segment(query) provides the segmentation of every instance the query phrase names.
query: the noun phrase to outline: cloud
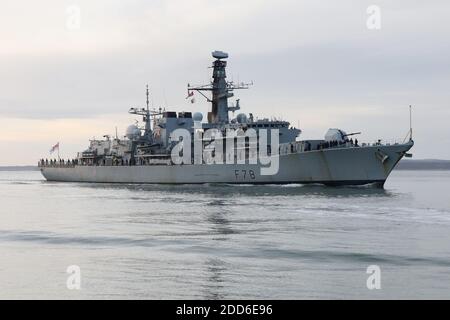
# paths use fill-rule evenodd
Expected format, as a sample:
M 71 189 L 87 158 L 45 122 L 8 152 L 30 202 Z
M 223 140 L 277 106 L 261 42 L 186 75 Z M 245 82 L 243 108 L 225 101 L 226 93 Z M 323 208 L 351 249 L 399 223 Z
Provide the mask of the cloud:
M 94 132 L 96 120 L 104 118 L 120 122 L 119 114 L 129 121 L 126 111 L 132 106 L 143 106 L 145 99 L 145 84 L 150 83 L 152 104 L 176 110 L 191 109 L 207 112 L 209 107 L 203 100 L 191 106 L 185 99 L 187 83 L 206 83 L 210 76 L 211 51 L 216 49 L 230 51 L 228 79 L 254 81 L 255 85 L 251 90 L 239 92 L 243 111 L 269 117 L 282 115 L 296 126 L 299 119 L 306 136 L 323 134 L 327 127 L 345 125 L 368 133 L 367 139 L 375 139 L 377 135 L 400 135 L 405 108 L 412 103 L 420 117 L 433 122 L 432 128 L 427 130 L 428 123 L 418 130 L 417 139 L 428 142 L 415 146 L 418 155 L 450 158 L 450 152 L 433 142 L 436 136 L 450 136 L 447 124 L 450 76 L 450 45 L 446 39 L 450 31 L 447 15 L 450 5 L 447 1 L 435 1 L 431 4 L 420 1 L 376 1 L 381 9 L 381 30 L 371 31 L 366 28 L 367 8 L 373 2 L 352 0 L 319 2 L 315 1 L 207 0 L 109 1 L 73 1 L 47 0 L 36 2 L 6 0 L 2 2 L 0 25 L 1 48 L 0 53 L 0 116 L 5 123 L 10 119 L 27 119 L 27 125 L 34 126 L 39 121 L 89 122 Z M 80 7 L 80 30 L 69 30 L 66 26 L 68 16 L 67 7 L 74 4 Z M 80 134 L 78 140 L 75 126 L 72 141 L 81 144 L 86 137 Z M 32 130 L 24 130 L 20 138 L 26 141 Z M 8 137 L 9 132 L 0 126 L 0 135 Z M 376 122 L 383 122 L 383 133 Z

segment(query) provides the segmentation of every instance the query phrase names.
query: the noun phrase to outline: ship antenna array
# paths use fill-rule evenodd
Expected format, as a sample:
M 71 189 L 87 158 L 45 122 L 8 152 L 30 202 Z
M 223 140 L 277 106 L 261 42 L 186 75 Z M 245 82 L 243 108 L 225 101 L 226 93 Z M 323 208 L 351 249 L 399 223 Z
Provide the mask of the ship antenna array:
M 147 111 L 149 111 L 149 87 L 147 83 L 146 88 L 146 101 Z
M 409 128 L 408 132 L 405 137 L 403 141 L 404 144 L 408 138 L 409 135 L 409 141 L 413 141 L 413 137 L 412 120 L 412 107 L 413 106 L 409 105 Z
M 410 124 L 410 141 L 414 140 L 413 139 L 413 135 L 412 122 L 412 107 L 410 104 L 409 108 Z
M 212 91 L 216 88 L 211 84 L 198 86 L 192 86 L 188 83 L 187 87 L 188 91 L 188 95 L 189 93 L 190 92 L 195 91 L 202 95 L 207 101 L 208 102 L 213 102 L 211 101 L 213 100 L 206 95 L 201 91 Z M 235 90 L 246 89 L 248 89 L 255 84 L 252 80 L 250 83 L 239 82 L 241 83 L 236 84 L 232 81 L 228 82 L 227 83 L 227 90 L 231 91 Z
M 154 106 L 152 111 L 150 111 L 150 93 L 148 83 L 146 86 L 146 108 L 139 108 L 134 107 L 130 108 L 129 112 L 130 114 L 139 115 L 143 117 L 145 124 L 145 133 L 149 133 L 151 129 L 151 119 L 153 116 L 153 120 L 155 120 L 155 117 L 162 114 L 161 108 L 159 108 L 159 111 L 155 110 Z M 137 126 L 138 122 L 136 119 L 136 124 Z
M 209 103 L 213 102 L 213 98 L 209 97 L 203 92 L 208 91 L 212 92 L 218 90 L 212 81 L 211 83 L 204 85 L 196 86 L 192 86 L 188 83 L 187 87 L 188 93 L 189 98 L 191 94 L 194 90 L 195 91 L 203 96 Z M 252 80 L 250 83 L 239 82 L 239 77 L 236 85 L 233 80 L 226 82 L 226 86 L 225 90 L 228 92 L 231 92 L 235 90 L 243 89 L 247 89 L 254 84 Z M 215 51 L 211 54 L 216 60 L 216 62 L 221 61 L 228 58 L 228 54 L 224 52 L 220 51 Z M 217 68 L 214 64 L 213 66 L 208 68 Z

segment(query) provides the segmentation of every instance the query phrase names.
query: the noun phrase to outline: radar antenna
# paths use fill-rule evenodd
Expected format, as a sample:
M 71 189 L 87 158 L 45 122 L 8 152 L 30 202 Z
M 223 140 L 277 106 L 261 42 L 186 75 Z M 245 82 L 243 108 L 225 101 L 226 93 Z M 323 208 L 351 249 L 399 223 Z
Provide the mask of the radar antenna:
M 223 60 L 229 58 L 228 53 L 221 51 L 212 51 L 212 57 L 216 59 L 213 63 L 212 67 L 213 69 L 213 80 L 209 85 L 191 86 L 188 83 L 188 95 L 189 97 L 192 91 L 196 91 L 204 97 L 205 97 L 208 102 L 212 104 L 211 112 L 208 113 L 208 123 L 229 123 L 229 117 L 228 115 L 229 111 L 235 111 L 239 109 L 239 101 L 237 101 L 235 106 L 228 107 L 228 99 L 233 97 L 234 95 L 233 91 L 240 89 L 248 89 L 254 83 L 241 83 L 235 84 L 231 81 L 226 81 L 226 72 L 225 70 L 228 62 Z M 211 98 L 204 94 L 203 91 L 209 91 L 213 94 Z
M 155 111 L 150 111 L 149 102 L 149 95 L 150 97 L 149 87 L 147 83 L 146 88 L 146 108 L 136 108 L 134 107 L 130 108 L 129 113 L 132 114 L 139 115 L 143 117 L 143 121 L 145 124 L 145 135 L 147 138 L 151 137 L 151 116 L 156 117 L 156 116 L 161 114 L 161 107 L 159 112 Z

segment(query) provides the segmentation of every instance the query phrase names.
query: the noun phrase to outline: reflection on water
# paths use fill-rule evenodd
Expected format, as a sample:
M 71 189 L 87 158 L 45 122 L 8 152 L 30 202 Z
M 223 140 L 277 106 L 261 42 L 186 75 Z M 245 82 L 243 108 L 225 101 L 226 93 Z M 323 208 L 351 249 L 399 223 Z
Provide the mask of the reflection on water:
M 0 298 L 183 298 L 187 299 L 350 298 L 396 298 L 447 297 L 450 292 L 450 247 L 450 207 L 446 195 L 450 180 L 450 174 L 411 173 L 395 172 L 385 189 L 369 187 L 330 187 L 318 185 L 236 185 L 211 184 L 199 185 L 144 185 L 57 183 L 44 181 L 38 172 L 0 173 L 0 193 L 2 197 L 2 209 L 0 213 L 0 255 L 9 259 L 0 259 Z M 83 289 L 79 292 L 68 291 L 65 286 L 66 266 L 74 264 L 81 266 L 83 277 Z M 366 287 L 366 267 L 371 264 L 379 265 L 383 273 L 382 292 L 369 291 Z
M 328 197 L 390 197 L 395 196 L 395 193 L 385 189 L 372 186 L 351 186 L 333 187 L 316 184 L 310 185 L 293 184 L 277 185 L 244 185 L 222 184 L 171 185 L 145 184 L 111 184 L 89 183 L 75 183 L 68 186 L 76 186 L 80 188 L 86 188 L 112 190 L 126 190 L 138 193 L 147 192 L 158 192 L 182 194 L 203 195 L 220 195 L 221 199 L 211 202 L 211 205 L 219 205 L 224 202 L 221 198 L 242 195 L 254 197 L 269 196 L 283 196 L 308 195 Z M 67 183 L 44 182 L 44 184 L 57 185 L 67 185 Z
M 204 298 L 210 300 L 217 300 L 227 298 L 221 293 L 224 288 L 224 284 L 223 275 L 226 271 L 226 264 L 223 260 L 215 258 L 213 259 L 209 258 L 205 260 L 205 265 L 207 276 L 208 274 L 206 283 L 202 285 L 202 289 L 204 292 Z
M 210 233 L 215 235 L 212 240 L 226 240 L 228 239 L 228 235 L 238 233 L 237 231 L 233 230 L 230 223 L 226 218 L 226 213 L 224 212 L 218 212 L 214 213 L 211 213 L 208 218 L 207 220 L 210 224 L 211 226 Z

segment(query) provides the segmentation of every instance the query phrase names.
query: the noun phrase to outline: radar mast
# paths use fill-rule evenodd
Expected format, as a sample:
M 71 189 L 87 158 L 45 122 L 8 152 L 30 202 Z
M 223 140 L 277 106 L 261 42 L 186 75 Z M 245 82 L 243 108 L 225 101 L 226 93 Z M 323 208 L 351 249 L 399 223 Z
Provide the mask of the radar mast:
M 144 137 L 149 139 L 151 136 L 151 114 L 149 106 L 149 87 L 147 83 L 146 88 L 146 108 L 130 108 L 129 113 L 132 114 L 141 115 L 143 118 L 143 122 L 145 123 L 144 136 Z
M 235 111 L 240 109 L 238 101 L 235 106 L 228 107 L 228 99 L 234 96 L 233 90 L 238 89 L 248 89 L 250 84 L 241 83 L 236 85 L 232 82 L 226 82 L 226 70 L 227 62 L 223 60 L 228 58 L 228 54 L 222 51 L 212 51 L 212 57 L 216 59 L 212 64 L 213 72 L 213 80 L 209 85 L 197 86 L 192 87 L 188 84 L 188 91 L 197 91 L 207 99 L 212 105 L 211 112 L 208 113 L 208 122 L 212 124 L 220 124 L 229 123 L 229 118 L 228 111 Z M 212 91 L 212 98 L 207 97 L 202 91 Z

